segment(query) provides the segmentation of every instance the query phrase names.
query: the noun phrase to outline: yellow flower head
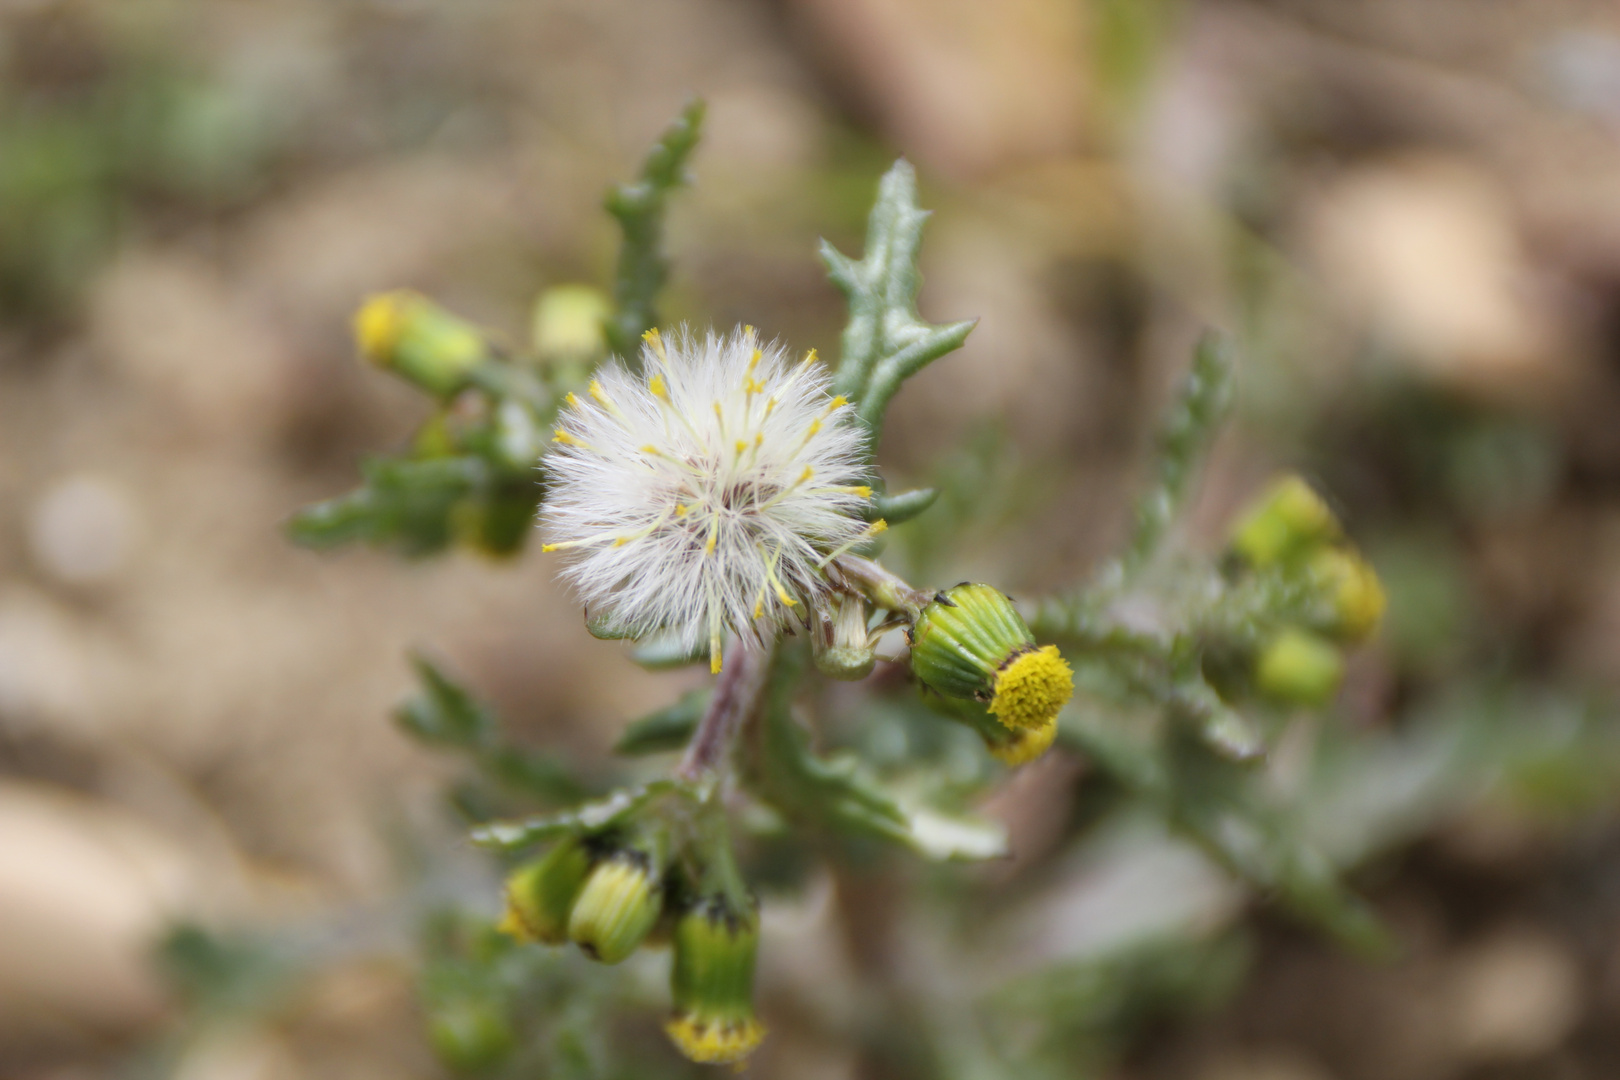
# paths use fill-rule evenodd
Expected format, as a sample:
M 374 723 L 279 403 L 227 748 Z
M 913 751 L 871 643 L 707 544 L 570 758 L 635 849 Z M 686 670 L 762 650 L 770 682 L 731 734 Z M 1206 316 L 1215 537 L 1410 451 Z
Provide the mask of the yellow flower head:
M 735 1063 L 745 1059 L 763 1040 L 766 1030 L 754 1015 L 752 1000 L 753 978 L 759 934 L 757 914 L 752 905 L 743 906 L 718 895 L 701 900 L 682 915 L 674 931 L 671 988 L 675 1011 L 664 1030 L 685 1056 L 698 1063 Z
M 1050 748 L 1057 734 L 1057 724 L 1055 720 L 1049 720 L 1040 726 L 1022 728 L 1004 733 L 1004 740 L 987 740 L 987 748 L 992 755 L 1006 765 L 1016 768 L 1039 758 Z
M 1019 653 L 997 673 L 989 709 L 1005 726 L 1014 729 L 1037 729 L 1053 726 L 1057 714 L 1072 696 L 1074 688 L 1072 670 L 1054 645 Z
M 765 1027 L 753 1016 L 727 1019 L 706 1018 L 693 1014 L 674 1017 L 665 1024 L 666 1032 L 684 1056 L 695 1062 L 705 1064 L 731 1064 L 741 1062 L 761 1043 L 766 1033 Z
M 911 668 L 920 681 L 946 697 L 987 702 L 991 713 L 1009 729 L 1041 728 L 1052 721 L 1074 693 L 1072 671 L 1055 646 L 1037 647 L 1027 626 L 1006 597 L 989 585 L 963 584 L 938 594 L 922 611 L 911 630 Z

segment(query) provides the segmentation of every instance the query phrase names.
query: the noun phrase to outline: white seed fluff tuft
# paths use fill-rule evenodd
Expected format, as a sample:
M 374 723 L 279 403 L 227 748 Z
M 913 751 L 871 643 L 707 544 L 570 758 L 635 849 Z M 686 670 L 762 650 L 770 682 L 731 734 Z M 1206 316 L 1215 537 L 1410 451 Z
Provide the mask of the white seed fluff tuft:
M 795 363 L 780 344 L 759 345 L 752 327 L 722 337 L 677 331 L 667 343 L 653 330 L 643 346 L 641 375 L 612 363 L 601 368 L 585 396 L 570 395 L 544 466 L 549 478 L 542 519 L 546 551 L 564 550 L 571 557 L 564 574 L 602 628 L 617 635 L 635 637 L 670 630 L 692 651 L 707 638 L 716 671 L 724 632 L 763 641 L 774 638 L 793 616 L 820 605 L 828 588 L 819 566 L 828 556 L 882 527 L 866 525 L 861 514 L 872 492 L 863 482 L 865 433 L 847 401 L 829 396 L 827 375 L 812 353 Z

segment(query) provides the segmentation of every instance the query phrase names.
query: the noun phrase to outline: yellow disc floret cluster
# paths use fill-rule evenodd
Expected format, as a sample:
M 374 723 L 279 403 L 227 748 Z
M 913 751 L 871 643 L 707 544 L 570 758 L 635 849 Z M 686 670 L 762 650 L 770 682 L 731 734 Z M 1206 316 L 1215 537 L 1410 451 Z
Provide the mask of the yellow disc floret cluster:
M 767 1030 L 756 1018 L 748 1017 L 707 1020 L 695 1015 L 681 1015 L 665 1023 L 665 1031 L 688 1059 L 701 1064 L 732 1064 L 744 1060 L 763 1040 Z
M 1072 696 L 1074 687 L 1072 670 L 1054 645 L 1022 652 L 997 673 L 989 709 L 996 718 L 1011 729 L 1040 729 L 1053 722 L 1061 709 Z
M 911 630 L 911 664 L 913 673 L 927 687 L 953 702 L 945 711 L 978 730 L 992 756 L 1016 767 L 1040 757 L 1052 744 L 1056 735 L 1058 714 L 1074 694 L 1073 671 L 1054 645 L 1037 646 L 1029 629 L 1008 598 L 989 585 L 965 583 L 939 593 L 922 609 Z
M 1051 747 L 1057 732 L 1057 725 L 1054 719 L 1036 727 L 1027 727 L 1000 733 L 986 741 L 989 752 L 998 760 L 1010 767 L 1017 767 L 1037 759 Z

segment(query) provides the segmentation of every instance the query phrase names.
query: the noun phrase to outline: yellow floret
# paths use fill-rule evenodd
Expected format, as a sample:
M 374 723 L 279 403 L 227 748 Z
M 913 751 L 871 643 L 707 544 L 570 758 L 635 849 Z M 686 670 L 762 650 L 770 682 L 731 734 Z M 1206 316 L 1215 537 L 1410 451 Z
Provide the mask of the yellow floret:
M 1057 732 L 1057 725 L 1054 719 L 1036 727 L 1018 729 L 1008 741 L 989 744 L 988 749 L 993 756 L 1008 766 L 1017 767 L 1039 758 L 1051 747 Z
M 997 674 L 989 710 L 1002 724 L 1011 729 L 1040 728 L 1051 723 L 1073 694 L 1073 671 L 1054 645 L 1020 653 Z
M 371 296 L 355 315 L 353 324 L 357 345 L 362 355 L 375 363 L 386 363 L 399 339 L 405 319 L 405 308 L 413 299 L 410 293 L 393 292 Z
M 675 1017 L 665 1024 L 666 1032 L 685 1057 L 699 1064 L 727 1064 L 741 1062 L 760 1044 L 766 1033 L 764 1026 L 756 1019 L 749 1017 L 731 1019 L 709 1018 L 688 1014 Z

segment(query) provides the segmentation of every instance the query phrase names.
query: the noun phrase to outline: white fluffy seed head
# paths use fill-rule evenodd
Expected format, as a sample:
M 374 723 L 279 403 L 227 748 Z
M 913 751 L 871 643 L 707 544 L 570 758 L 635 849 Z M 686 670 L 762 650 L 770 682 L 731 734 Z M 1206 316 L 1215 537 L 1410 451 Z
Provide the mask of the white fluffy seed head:
M 542 517 L 545 550 L 567 552 L 566 576 L 600 626 L 619 636 L 640 637 L 659 630 L 674 631 L 689 650 L 707 639 L 716 669 L 725 631 L 762 641 L 774 638 L 794 615 L 821 604 L 828 588 L 820 566 L 828 556 L 882 527 L 867 525 L 861 515 L 872 492 L 864 483 L 864 430 L 846 401 L 828 396 L 828 377 L 812 353 L 796 363 L 779 343 L 761 345 L 750 327 L 723 337 L 677 331 L 666 343 L 655 330 L 646 337 L 640 375 L 612 363 L 601 368 L 586 395 L 570 395 L 544 466 L 549 479 Z

